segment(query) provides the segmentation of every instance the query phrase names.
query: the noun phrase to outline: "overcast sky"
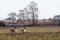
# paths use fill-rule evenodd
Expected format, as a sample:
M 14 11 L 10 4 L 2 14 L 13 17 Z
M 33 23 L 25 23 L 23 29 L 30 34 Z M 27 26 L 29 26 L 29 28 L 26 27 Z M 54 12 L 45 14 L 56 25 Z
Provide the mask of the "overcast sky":
M 8 17 L 8 13 L 14 12 L 19 13 L 19 9 L 20 10 L 24 8 L 27 7 L 27 4 L 28 6 L 31 1 L 35 1 L 38 5 L 39 11 L 39 19 L 46 19 L 44 18 L 48 19 L 46 18 L 51 18 L 56 15 L 60 15 L 60 0 L 0 0 L 0 20 L 3 19 L 7 18 Z

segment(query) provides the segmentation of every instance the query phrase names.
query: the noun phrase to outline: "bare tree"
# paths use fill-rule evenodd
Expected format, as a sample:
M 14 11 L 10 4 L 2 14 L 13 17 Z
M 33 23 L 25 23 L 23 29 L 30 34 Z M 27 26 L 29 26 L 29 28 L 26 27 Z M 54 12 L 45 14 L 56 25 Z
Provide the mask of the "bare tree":
M 26 7 L 25 9 L 24 7 L 25 18 L 27 21 L 28 19 L 28 13 L 26 12 L 28 12 Z
M 27 19 L 27 23 L 29 21 L 29 17 L 30 11 L 29 13 L 28 8 L 24 8 L 25 16 L 26 21 Z M 28 23 L 27 24 L 28 26 Z
M 20 18 L 23 22 L 24 25 L 25 16 L 23 15 L 25 15 L 24 10 L 20 10 L 19 12 L 21 12 L 17 15 L 20 16 L 19 20 Z
M 16 13 L 15 12 L 11 12 L 11 13 L 7 15 L 11 18 L 12 24 L 13 26 L 14 24 L 15 19 L 16 21 Z
M 35 25 L 36 21 L 37 23 L 38 17 L 38 11 L 37 2 L 36 4 L 33 0 L 30 4 L 30 6 L 29 4 L 27 8 L 26 6 L 23 10 L 18 11 L 21 13 L 18 14 L 19 18 L 19 19 L 23 20 L 23 23 L 25 24 L 24 20 L 28 19 L 27 20 L 27 21 L 32 20 L 33 25 Z
M 12 21 L 16 20 L 16 13 L 14 12 L 12 12 L 9 14 L 8 15 L 11 19 Z
M 33 0 L 30 4 L 31 5 L 28 5 L 30 9 L 29 10 L 31 11 L 32 17 L 33 25 L 35 25 L 35 20 L 39 19 L 38 18 L 38 13 L 37 2 L 36 4 Z

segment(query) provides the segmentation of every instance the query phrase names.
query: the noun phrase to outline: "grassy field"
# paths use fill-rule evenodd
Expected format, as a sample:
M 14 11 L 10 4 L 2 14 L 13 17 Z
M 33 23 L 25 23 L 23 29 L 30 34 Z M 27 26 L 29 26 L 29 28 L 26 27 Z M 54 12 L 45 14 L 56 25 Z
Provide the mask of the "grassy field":
M 60 31 L 60 27 L 56 26 L 57 27 L 53 26 L 43 26 L 45 27 L 41 26 L 43 27 L 35 26 L 37 27 L 26 27 L 27 32 L 56 32 Z M 9 33 L 10 31 L 8 30 L 13 29 L 15 28 L 13 27 L 0 27 L 0 33 Z M 24 27 L 17 27 L 17 31 L 15 32 L 19 33 L 22 31 L 20 30 Z
M 10 36 L 12 35 L 7 36 L 3 34 L 4 35 L 0 35 L 0 40 L 60 40 L 60 35 L 51 35 L 53 36 L 45 35 L 38 35 L 40 34 L 36 35 L 28 35 L 30 36 L 27 35 L 23 36 L 25 35 L 20 35 Z
M 9 35 L 7 33 L 12 33 L 8 30 L 13 29 L 14 27 L 4 27 L 4 28 L 3 27 L 0 27 L 0 40 L 60 40 L 60 34 L 56 34 L 56 35 L 46 35 L 46 34 L 41 35 L 41 34 L 32 34 L 32 35 L 26 35 L 26 34 L 22 34 L 22 35 L 16 35 L 16 34 Z M 37 25 L 36 27 L 26 27 L 27 32 L 60 32 L 60 27 L 57 26 L 55 27 L 55 26 L 47 26 L 48 27 L 44 26 L 44 27 L 38 27 Z M 23 28 L 23 27 L 17 27 L 17 30 L 16 33 L 20 33 L 21 32 L 21 28 Z M 6 34 L 3 33 L 6 33 Z M 7 35 L 6 34 L 7 34 Z

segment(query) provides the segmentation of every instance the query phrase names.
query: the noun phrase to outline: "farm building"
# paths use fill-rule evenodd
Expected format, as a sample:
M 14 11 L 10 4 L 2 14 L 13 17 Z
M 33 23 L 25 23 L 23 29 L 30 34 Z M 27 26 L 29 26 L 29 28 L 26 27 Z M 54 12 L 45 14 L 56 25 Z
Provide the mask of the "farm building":
M 60 25 L 60 15 L 57 15 L 53 17 L 54 23 L 56 25 Z
M 15 25 L 16 26 L 17 25 L 17 21 L 15 20 L 16 21 L 8 20 L 4 20 L 4 24 L 7 26 L 14 26 Z
M 38 19 L 38 24 L 41 25 L 53 25 L 54 23 L 53 24 L 53 19 L 40 19 L 39 21 Z
M 13 21 L 9 19 L 4 19 L 6 20 L 0 20 L 0 26 L 19 26 L 28 25 L 32 25 L 33 23 L 33 21 L 31 20 L 23 20 L 25 21 L 21 20 L 15 20 Z M 47 25 L 45 26 L 49 25 L 47 26 L 54 25 L 60 25 L 60 20 L 59 16 L 54 16 L 53 19 L 40 19 L 37 21 L 35 21 L 35 24 L 38 25 L 45 25 L 43 26 Z
M 0 20 L 0 24 L 1 28 L 3 26 L 5 26 L 4 21 Z
M 0 21 L 0 26 L 16 26 L 27 25 L 32 25 L 32 20 L 27 20 L 29 21 L 25 20 L 24 21 L 20 20 L 16 20 L 12 21 L 12 20 L 5 19 L 5 20 Z

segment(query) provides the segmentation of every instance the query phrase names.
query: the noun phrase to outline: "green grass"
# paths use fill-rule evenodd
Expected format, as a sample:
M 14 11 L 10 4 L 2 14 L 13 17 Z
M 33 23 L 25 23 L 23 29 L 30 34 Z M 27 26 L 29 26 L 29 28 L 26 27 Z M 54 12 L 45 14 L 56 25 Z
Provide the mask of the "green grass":
M 4 35 L 0 35 L 0 40 L 60 40 L 60 35 L 51 35 L 53 36 L 45 35 L 41 35 L 37 34 L 39 35 L 33 35 L 29 36 L 25 35 L 26 36 L 22 35 L 17 35 L 13 36 L 9 35 L 10 36 Z
M 60 34 L 56 35 L 48 36 L 50 35 L 39 35 L 41 34 L 35 35 L 28 35 L 30 36 L 26 35 L 14 35 L 16 36 L 10 35 L 4 35 L 4 33 L 9 33 L 10 31 L 8 30 L 12 29 L 12 27 L 10 28 L 5 29 L 7 28 L 0 28 L 0 33 L 3 33 L 1 34 L 3 35 L 0 34 L 0 40 L 60 40 Z M 27 32 L 59 32 L 60 31 L 60 27 L 26 27 Z M 20 33 L 22 31 L 20 31 L 22 27 L 18 27 L 16 33 Z
M 27 32 L 56 32 L 60 31 L 60 27 L 55 27 L 51 26 L 53 27 L 49 26 L 47 27 L 26 27 Z M 10 31 L 8 30 L 12 29 L 12 27 L 10 28 L 5 29 L 7 28 L 0 28 L 0 33 L 9 33 Z M 21 28 L 23 27 L 17 27 L 17 31 L 15 32 L 20 33 L 21 32 Z
M 60 28 L 42 28 L 38 27 L 34 28 L 35 27 L 31 28 L 30 27 L 25 29 L 27 29 L 27 32 L 55 32 L 60 31 Z

